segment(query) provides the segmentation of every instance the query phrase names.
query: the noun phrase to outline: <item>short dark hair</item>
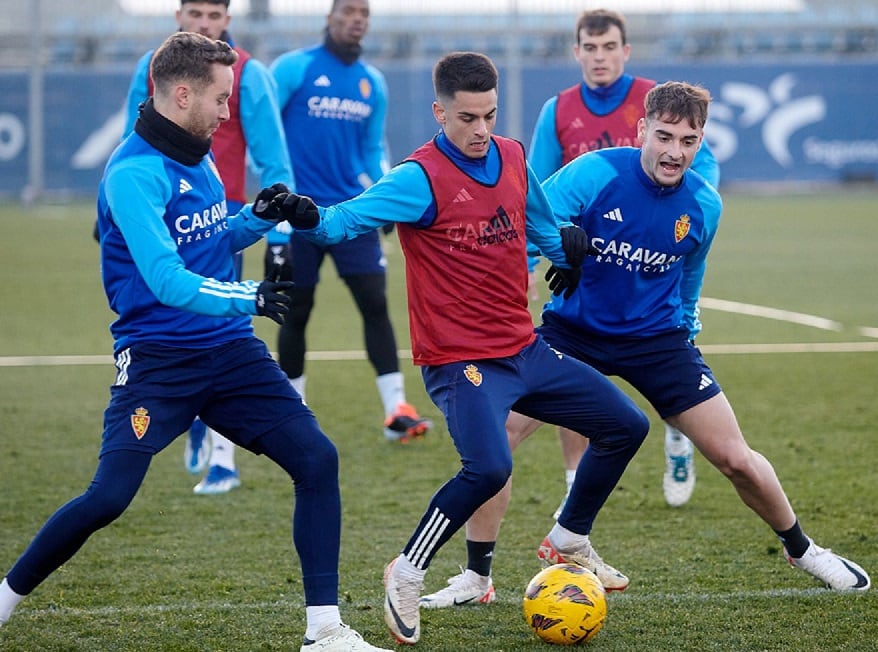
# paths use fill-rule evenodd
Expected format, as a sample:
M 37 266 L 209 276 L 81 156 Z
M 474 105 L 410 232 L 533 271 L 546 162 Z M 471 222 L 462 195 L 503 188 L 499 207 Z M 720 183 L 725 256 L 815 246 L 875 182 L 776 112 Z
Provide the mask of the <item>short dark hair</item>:
M 211 65 L 215 63 L 231 66 L 237 61 L 238 55 L 225 41 L 216 41 L 200 34 L 189 32 L 175 32 L 164 41 L 155 52 L 150 63 L 150 74 L 157 91 L 166 91 L 168 85 L 177 81 L 186 80 L 198 85 L 209 85 L 213 80 Z
M 487 92 L 497 89 L 498 81 L 498 72 L 490 58 L 483 54 L 472 52 L 453 52 L 441 58 L 434 67 L 433 74 L 433 84 L 436 98 L 452 99 L 457 91 L 473 92 Z
M 623 45 L 627 44 L 626 22 L 624 17 L 620 13 L 604 9 L 584 10 L 580 15 L 576 23 L 575 42 L 578 44 L 580 40 L 580 32 L 584 31 L 589 35 L 601 35 L 607 32 L 613 25 L 619 28 Z
M 223 5 L 228 8 L 230 4 L 230 0 L 181 0 L 181 7 L 188 3 L 203 3 Z
M 709 91 L 703 87 L 685 82 L 669 81 L 656 86 L 647 93 L 644 103 L 646 120 L 661 119 L 675 124 L 686 119 L 693 128 L 703 128 L 707 120 L 709 103 L 711 99 Z

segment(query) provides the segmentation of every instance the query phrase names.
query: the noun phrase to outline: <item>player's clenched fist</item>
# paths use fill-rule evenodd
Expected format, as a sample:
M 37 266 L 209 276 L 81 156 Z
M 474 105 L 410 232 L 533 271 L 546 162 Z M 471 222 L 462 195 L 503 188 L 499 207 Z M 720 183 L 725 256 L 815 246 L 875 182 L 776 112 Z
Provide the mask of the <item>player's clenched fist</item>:
M 304 230 L 311 229 L 317 226 L 320 218 L 316 205 L 310 197 L 293 193 L 289 193 L 284 196 L 282 200 L 278 196 L 274 201 L 280 205 L 280 210 L 284 219 L 289 222 L 294 229 L 300 229 Z

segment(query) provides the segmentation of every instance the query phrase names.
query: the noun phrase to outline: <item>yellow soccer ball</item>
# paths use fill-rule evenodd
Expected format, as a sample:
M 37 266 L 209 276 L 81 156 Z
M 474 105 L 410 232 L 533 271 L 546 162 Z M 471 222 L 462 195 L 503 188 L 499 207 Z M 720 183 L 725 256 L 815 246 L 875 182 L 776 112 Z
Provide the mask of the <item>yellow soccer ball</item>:
M 552 644 L 565 645 L 581 644 L 589 640 L 601 630 L 607 615 L 607 604 L 605 590 L 594 573 L 576 564 L 557 564 L 544 569 L 532 578 L 526 589 L 523 601 L 523 609 L 527 624 L 542 640 Z

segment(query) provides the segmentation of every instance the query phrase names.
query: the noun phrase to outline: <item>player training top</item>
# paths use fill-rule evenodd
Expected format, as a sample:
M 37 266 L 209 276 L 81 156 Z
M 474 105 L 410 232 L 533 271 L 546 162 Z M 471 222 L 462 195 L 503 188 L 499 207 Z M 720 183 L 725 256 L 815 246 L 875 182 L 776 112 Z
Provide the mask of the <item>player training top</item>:
M 688 169 L 677 187 L 660 187 L 646 174 L 640 163 L 640 149 L 627 147 L 600 150 L 580 156 L 546 180 L 542 186 L 557 216 L 570 219 L 588 233 L 590 242 L 602 253 L 585 258 L 580 286 L 569 299 L 554 296 L 544 309 L 587 331 L 608 336 L 647 336 L 686 328 L 691 340 L 701 331 L 697 303 L 701 290 L 707 255 L 718 227 L 722 206 L 718 192 L 698 174 Z
M 276 82 L 279 105 L 298 192 L 308 196 L 321 205 L 331 205 L 354 197 L 381 177 L 387 167 L 383 132 L 387 106 L 387 92 L 385 78 L 377 69 L 358 59 L 350 63 L 343 61 L 324 44 L 283 54 L 271 64 L 270 70 Z
M 236 216 L 228 216 L 223 185 L 209 147 L 211 141 L 199 139 L 156 112 L 149 99 L 133 132 L 119 145 L 109 159 L 98 192 L 98 225 L 101 235 L 101 271 L 109 305 L 119 318 L 110 325 L 117 352 L 137 342 L 162 343 L 179 347 L 204 348 L 253 334 L 250 316 L 256 314 L 255 298 L 258 284 L 252 281 L 237 282 L 232 255 L 259 240 L 274 223 L 254 217 L 249 203 Z
M 370 188 L 351 200 L 320 210 L 322 218 L 317 228 L 299 233 L 320 244 L 333 244 L 397 221 L 406 262 L 413 359 L 417 365 L 437 365 L 461 360 L 505 357 L 517 353 L 533 340 L 533 325 L 527 306 L 525 239 L 560 267 L 568 268 L 558 229 L 570 222 L 556 220 L 537 179 L 526 163 L 520 143 L 493 136 L 485 158 L 469 159 L 441 133 L 408 160 L 395 167 Z M 416 238 L 424 238 L 426 243 L 413 244 Z

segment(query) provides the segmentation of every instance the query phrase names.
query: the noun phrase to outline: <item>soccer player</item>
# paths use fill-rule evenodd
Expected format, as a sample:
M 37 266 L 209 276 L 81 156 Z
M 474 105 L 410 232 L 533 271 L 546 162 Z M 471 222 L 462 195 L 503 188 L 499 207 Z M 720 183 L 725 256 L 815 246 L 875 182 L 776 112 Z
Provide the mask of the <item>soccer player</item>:
M 356 198 L 318 210 L 309 199 L 290 194 L 284 201 L 284 215 L 301 234 L 322 243 L 340 242 L 395 220 L 406 261 L 407 291 L 413 353 L 431 399 L 442 412 L 463 465 L 459 472 L 437 490 L 407 544 L 385 570 L 384 620 L 399 643 L 416 643 L 420 636 L 419 600 L 425 574 L 435 554 L 481 505 L 504 486 L 512 471 L 512 458 L 504 424 L 511 410 L 592 434 L 592 443 L 582 458 L 576 484 L 562 519 L 565 544 L 575 547 L 604 576 L 618 573 L 596 555 L 588 539 L 595 517 L 645 437 L 649 424 L 645 414 L 606 377 L 571 357 L 559 354 L 534 332 L 527 299 L 527 241 L 551 260 L 550 288 L 559 293 L 576 286 L 580 265 L 589 248 L 586 233 L 555 218 L 518 142 L 493 134 L 498 110 L 497 71 L 489 58 L 478 53 L 460 52 L 445 56 L 435 65 L 433 114 L 442 131 Z
M 237 215 L 228 216 L 224 187 L 210 150 L 212 136 L 228 118 L 237 53 L 226 43 L 193 33 L 177 32 L 157 48 L 150 65 L 155 93 L 142 110 L 133 131 L 111 155 L 97 194 L 103 282 L 110 306 L 119 316 L 111 325 L 117 374 L 106 413 L 98 467 L 88 490 L 55 511 L 0 583 L 0 624 L 6 622 L 19 602 L 76 553 L 92 534 L 122 515 L 140 487 L 153 458 L 188 428 L 196 414 L 239 446 L 268 457 L 288 473 L 295 487 L 293 540 L 300 559 L 307 621 L 302 651 L 376 651 L 341 621 L 338 606 L 338 571 L 341 516 L 337 451 L 253 329 L 251 315 L 263 315 L 280 322 L 288 309 L 289 282 L 238 281 L 233 254 L 258 241 L 282 216 L 270 199 L 288 189 L 280 183 L 260 191 L 254 204 L 246 204 Z
M 181 0 L 180 9 L 175 12 L 179 30 L 199 33 L 213 39 L 228 42 L 239 55 L 234 67 L 234 89 L 229 101 L 230 118 L 219 128 L 212 141 L 212 151 L 225 186 L 228 212 L 235 215 L 246 202 L 246 160 L 248 152 L 254 166 L 259 172 L 261 185 L 266 188 L 278 182 L 293 188 L 293 179 L 288 151 L 283 145 L 285 137 L 281 125 L 273 81 L 266 67 L 243 49 L 235 45 L 228 29 L 231 18 L 229 11 L 230 0 Z M 184 452 L 184 464 L 192 474 L 200 473 L 207 465 L 207 472 L 194 489 L 194 493 L 201 495 L 223 494 L 241 485 L 234 455 L 234 445 L 225 437 L 197 419 L 193 422 Z M 139 61 L 128 90 L 125 136 L 130 134 L 137 120 L 140 106 L 153 92 L 148 68 L 154 52 L 149 50 Z M 239 254 L 235 259 L 240 277 L 242 258 Z
M 377 69 L 361 60 L 361 42 L 369 27 L 370 9 L 368 0 L 332 0 L 322 44 L 282 54 L 270 67 L 277 84 L 283 123 L 299 192 L 322 204 L 334 204 L 355 196 L 378 180 L 387 169 L 384 132 L 388 93 L 384 77 Z M 268 247 L 279 262 L 291 261 L 293 288 L 290 315 L 278 333 L 279 362 L 298 392 L 305 397 L 306 328 L 315 302 L 315 293 L 323 260 L 329 255 L 352 296 L 362 318 L 367 356 L 374 370 L 385 417 L 384 436 L 391 441 L 407 442 L 426 433 L 432 425 L 406 400 L 403 375 L 400 370 L 395 335 L 388 311 L 386 292 L 386 263 L 378 232 L 373 229 L 350 241 L 326 245 L 313 243 L 298 234 L 284 235 L 277 230 L 268 234 Z
M 598 254 L 584 260 L 580 282 L 574 292 L 549 300 L 537 331 L 557 351 L 585 362 L 604 374 L 621 377 L 641 393 L 667 422 L 687 435 L 701 453 L 729 479 L 741 498 L 780 538 L 788 561 L 837 591 L 866 591 L 871 578 L 859 565 L 815 544 L 802 529 L 770 462 L 747 445 L 728 400 L 693 341 L 700 328 L 696 309 L 708 254 L 720 220 L 721 200 L 715 188 L 689 169 L 702 140 L 710 96 L 704 88 L 672 81 L 652 88 L 646 97 L 645 117 L 638 121 L 639 147 L 610 148 L 584 154 L 561 168 L 542 184 L 556 216 L 568 216 L 587 232 Z M 441 591 L 422 598 L 423 607 L 448 607 L 465 601 L 489 603 L 495 594 L 490 574 L 491 554 L 512 489 L 509 484 L 467 523 L 468 568 Z M 538 556 L 549 564 L 567 562 L 590 565 L 568 542 L 564 527 L 570 515 L 569 500 L 557 523 L 539 547 Z M 506 427 L 513 448 L 541 425 L 527 415 L 513 413 Z M 629 580 L 622 575 L 600 578 L 606 590 L 625 590 Z M 569 499 L 577 493 L 584 467 L 580 465 Z
M 528 158 L 539 179 L 543 181 L 563 165 L 583 153 L 606 147 L 637 145 L 637 121 L 643 117 L 645 94 L 657 84 L 654 80 L 633 76 L 625 72 L 625 65 L 630 55 L 631 46 L 627 41 L 626 21 L 620 13 L 602 9 L 582 11 L 576 22 L 573 54 L 581 69 L 582 81 L 547 100 L 541 109 L 532 138 Z M 666 463 L 663 479 L 663 489 L 666 501 L 670 506 L 681 506 L 690 500 L 695 484 L 695 474 L 692 444 L 680 431 L 665 423 L 665 441 Z M 587 439 L 564 429 L 558 429 L 566 472 L 567 491 L 572 484 L 579 459 L 588 443 Z M 719 186 L 719 165 L 704 140 L 691 166 L 717 189 Z M 563 507 L 563 500 L 555 514 L 555 519 Z

